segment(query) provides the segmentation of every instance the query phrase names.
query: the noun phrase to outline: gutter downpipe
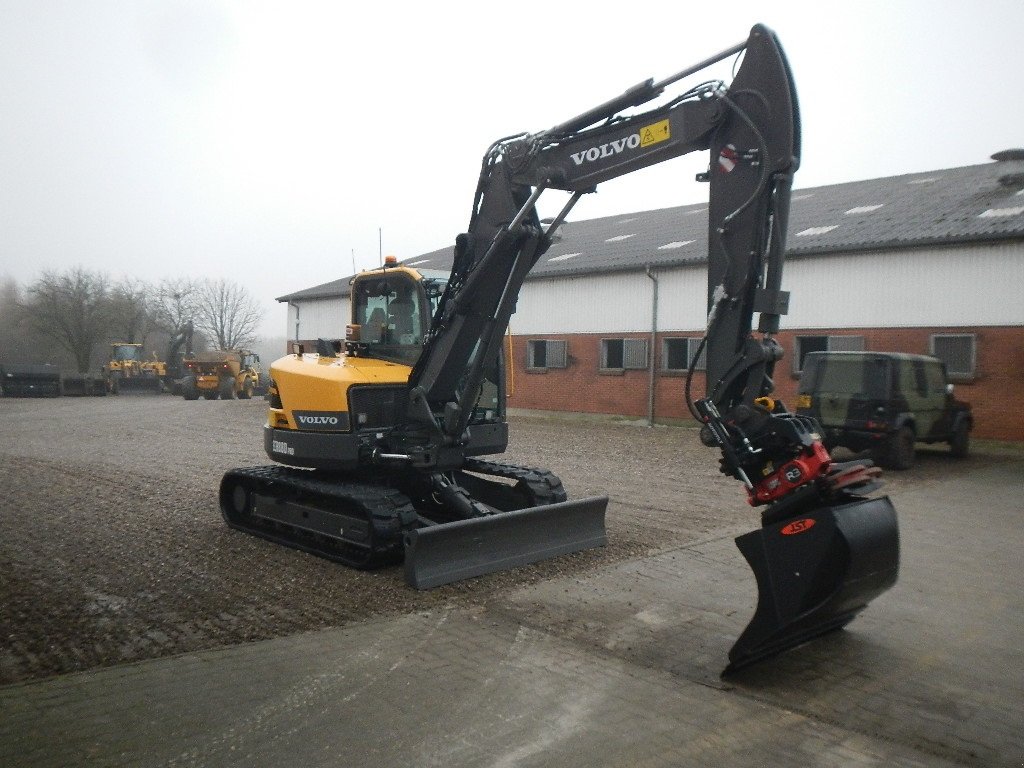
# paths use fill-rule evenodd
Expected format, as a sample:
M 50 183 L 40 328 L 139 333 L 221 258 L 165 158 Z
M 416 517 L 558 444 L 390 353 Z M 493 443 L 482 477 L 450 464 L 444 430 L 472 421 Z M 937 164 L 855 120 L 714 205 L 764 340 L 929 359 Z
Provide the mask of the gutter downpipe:
M 652 308 L 650 346 L 648 371 L 649 373 L 648 414 L 648 426 L 653 428 L 655 413 L 655 357 L 657 329 L 657 319 L 659 284 L 658 279 L 651 269 L 651 264 L 646 264 L 645 269 L 645 274 L 652 282 Z
M 293 307 L 295 311 L 295 343 L 298 343 L 300 338 L 299 334 L 300 328 L 300 306 L 290 301 L 289 300 L 288 305 L 291 309 Z

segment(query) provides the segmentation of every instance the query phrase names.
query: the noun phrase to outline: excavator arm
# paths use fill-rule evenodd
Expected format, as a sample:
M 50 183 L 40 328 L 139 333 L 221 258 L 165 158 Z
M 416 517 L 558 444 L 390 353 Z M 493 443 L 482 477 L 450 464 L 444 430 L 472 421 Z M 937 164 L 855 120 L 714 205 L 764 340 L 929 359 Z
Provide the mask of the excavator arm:
M 746 41 L 662 81 L 646 80 L 621 96 L 541 133 L 512 136 L 494 143 L 485 155 L 467 233 L 457 238 L 453 270 L 419 360 L 410 378 L 412 428 L 403 447 L 424 466 L 432 462 L 459 465 L 459 451 L 485 365 L 497 352 L 527 274 L 550 245 L 552 235 L 582 195 L 594 191 L 597 184 L 691 152 L 712 149 L 709 265 L 716 288 L 715 317 L 709 331 L 709 378 L 720 382 L 712 399 L 727 411 L 760 396 L 761 382 L 749 384 L 776 350 L 771 343 L 748 343 L 752 312 L 762 311 L 762 330 L 777 330 L 786 295 L 779 288 L 789 194 L 799 155 L 799 121 L 795 93 L 786 61 L 773 32 L 757 25 Z M 729 88 L 719 81 L 704 83 L 649 111 L 625 116 L 623 112 L 662 97 L 669 85 L 742 51 L 743 63 Z M 539 222 L 536 202 L 547 189 L 573 193 L 561 212 L 546 229 Z
M 896 581 L 899 556 L 896 516 L 889 499 L 867 497 L 879 484 L 877 471 L 867 460 L 836 464 L 822 444 L 816 422 L 789 413 L 772 395 L 774 369 L 783 352 L 775 337 L 790 300 L 782 279 L 791 190 L 800 155 L 800 123 L 797 98 L 787 61 L 773 32 L 757 24 L 746 41 L 658 83 L 648 79 L 614 99 L 541 133 L 516 135 L 494 143 L 485 155 L 467 233 L 457 239 L 453 270 L 420 359 L 410 377 L 410 425 L 396 432 L 403 452 L 419 467 L 446 469 L 462 464 L 461 446 L 487 361 L 497 354 L 524 279 L 551 243 L 552 235 L 581 196 L 603 182 L 694 151 L 709 151 L 709 169 L 700 179 L 709 182 L 708 313 L 705 397 L 693 400 L 690 393 L 697 352 L 685 385 L 687 401 L 707 445 L 721 449 L 721 471 L 743 482 L 751 505 L 764 506 L 761 528 L 737 539 L 737 544 L 752 567 L 759 586 L 758 610 L 730 653 L 729 672 L 845 624 Z M 635 114 L 623 114 L 661 97 L 669 85 L 741 52 L 743 61 L 731 83 L 706 82 L 653 109 Z M 547 189 L 572 193 L 566 205 L 545 229 L 538 220 L 537 201 Z

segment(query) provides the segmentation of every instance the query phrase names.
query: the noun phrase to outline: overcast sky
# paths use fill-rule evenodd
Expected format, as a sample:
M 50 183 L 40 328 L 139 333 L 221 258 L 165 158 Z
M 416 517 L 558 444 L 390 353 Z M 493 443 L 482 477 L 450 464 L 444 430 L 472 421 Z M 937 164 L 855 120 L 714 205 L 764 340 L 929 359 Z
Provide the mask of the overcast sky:
M 804 143 L 797 188 L 988 162 L 993 152 L 1024 145 L 1024 90 L 1019 81 L 1024 2 L 1016 0 L 846 2 L 839 9 L 826 2 L 533 2 L 249 2 L 220 0 L 0 0 L 0 275 L 28 285 L 44 270 L 77 266 L 150 280 L 183 275 L 230 278 L 247 287 L 266 308 L 265 336 L 285 335 L 285 311 L 273 298 L 377 265 L 380 251 L 406 258 L 447 246 L 466 226 L 482 154 L 495 138 L 548 128 L 650 77 L 660 80 L 742 40 L 756 21 L 774 27 L 790 61 L 800 98 Z M 692 178 L 708 161 L 702 152 L 606 184 L 578 204 L 570 218 L 580 219 L 705 201 L 708 189 Z

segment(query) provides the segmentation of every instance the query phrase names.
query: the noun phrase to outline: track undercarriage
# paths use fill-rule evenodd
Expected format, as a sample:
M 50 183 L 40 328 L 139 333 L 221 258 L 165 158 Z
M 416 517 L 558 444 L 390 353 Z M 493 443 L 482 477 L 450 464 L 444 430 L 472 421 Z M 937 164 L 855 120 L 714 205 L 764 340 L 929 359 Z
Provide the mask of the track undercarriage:
M 273 465 L 230 470 L 223 478 L 220 490 L 221 511 L 228 526 L 359 569 L 395 564 L 405 558 L 407 582 L 421 589 L 605 543 L 604 520 L 606 497 L 568 502 L 559 478 L 543 470 L 468 458 L 463 468 L 455 472 L 428 474 L 411 470 L 398 474 L 370 470 L 343 474 Z M 476 553 L 482 547 L 489 551 L 488 559 L 480 559 Z M 494 558 L 495 547 L 502 556 Z

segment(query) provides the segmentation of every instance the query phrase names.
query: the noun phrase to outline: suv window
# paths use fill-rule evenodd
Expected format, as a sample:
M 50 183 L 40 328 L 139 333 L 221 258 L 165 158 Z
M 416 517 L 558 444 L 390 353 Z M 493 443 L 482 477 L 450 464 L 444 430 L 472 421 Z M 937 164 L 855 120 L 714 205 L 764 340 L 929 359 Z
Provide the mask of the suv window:
M 861 395 L 873 399 L 886 399 L 889 388 L 889 367 L 888 360 L 877 358 L 821 356 L 810 358 L 814 367 L 812 387 L 814 391 L 835 394 Z
M 928 389 L 931 394 L 945 394 L 946 390 L 946 377 L 941 365 L 937 364 L 929 364 L 925 366 L 925 372 Z

